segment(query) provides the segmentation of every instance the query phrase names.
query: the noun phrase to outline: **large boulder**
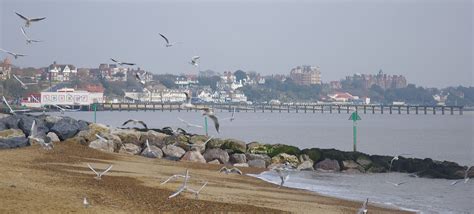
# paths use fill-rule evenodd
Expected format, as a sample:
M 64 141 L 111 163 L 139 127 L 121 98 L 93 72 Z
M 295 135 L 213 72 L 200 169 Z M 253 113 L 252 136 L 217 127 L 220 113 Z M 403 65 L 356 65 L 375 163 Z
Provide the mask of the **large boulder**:
M 57 134 L 61 141 L 74 137 L 80 130 L 81 126 L 78 122 L 78 121 L 72 118 L 66 117 L 64 117 L 58 121 L 51 127 L 50 131 L 51 131 Z
M 199 151 L 201 154 L 205 152 L 207 142 L 206 144 L 206 142 L 209 138 L 209 137 L 202 135 L 194 135 L 196 136 L 192 136 L 189 140 L 190 146 L 191 144 L 191 149 L 193 149 Z
M 309 160 L 305 160 L 301 162 L 302 163 L 297 166 L 297 170 L 306 170 L 313 171 L 314 169 L 313 167 L 314 163 L 310 158 Z
M 356 162 L 366 169 L 368 169 L 368 168 L 372 163 L 372 162 L 369 157 L 365 156 L 359 156 L 356 160 Z
M 316 170 L 329 171 L 340 171 L 340 167 L 338 162 L 337 160 L 325 159 L 324 160 L 317 163 L 315 165 Z
M 246 154 L 247 162 L 251 161 L 252 160 L 263 160 L 265 164 L 265 167 L 270 165 L 271 163 L 271 159 L 268 155 L 264 154 Z M 250 166 L 250 163 L 249 164 Z
M 48 128 L 43 120 L 34 118 L 33 116 L 25 116 L 21 117 L 18 123 L 18 128 L 22 130 L 25 134 L 26 136 L 30 136 L 31 134 L 31 130 L 33 122 L 34 120 L 37 131 L 37 133 L 39 137 L 44 138 L 49 130 L 49 128 Z
M 134 144 L 138 146 L 138 147 L 142 147 L 144 143 L 140 142 L 141 132 L 131 129 L 115 129 L 110 132 L 114 135 L 118 136 L 121 140 L 123 144 Z
M 167 145 L 163 147 L 162 150 L 166 159 L 173 160 L 178 160 L 184 155 L 186 151 L 180 147 L 172 145 Z
M 147 139 L 149 143 L 151 145 L 153 145 L 159 147 L 157 148 L 162 148 L 166 145 L 164 139 L 169 136 L 168 135 L 151 130 L 150 130 L 145 133 L 142 133 L 140 138 L 140 142 L 142 145 L 146 143 Z
M 51 142 L 59 142 L 60 140 L 58 136 L 53 132 L 48 132 L 46 136 L 50 138 Z
M 221 149 L 216 148 L 216 149 L 207 149 L 203 155 L 207 162 L 218 159 L 221 164 L 225 164 L 229 162 L 229 156 L 227 152 Z
M 301 150 L 297 147 L 288 145 L 280 144 L 274 144 L 268 151 L 268 155 L 271 157 L 273 157 L 279 154 L 284 153 L 291 155 L 297 156 L 301 154 Z
M 11 115 L 4 117 L 0 119 L 1 128 L 4 129 L 17 129 L 19 128 L 18 125 L 19 122 L 22 117 L 26 117 L 23 115 Z
M 152 145 L 151 144 L 149 148 L 145 148 L 141 153 L 141 157 L 142 156 L 150 158 L 157 158 L 159 159 L 163 157 L 163 153 L 161 149 L 159 147 Z
M 140 147 L 132 143 L 126 143 L 120 148 L 119 153 L 121 153 L 135 155 L 139 154 L 141 150 L 141 148 Z
M 261 159 L 252 159 L 254 160 L 249 160 L 247 163 L 249 167 L 260 168 L 266 168 L 266 164 L 265 160 Z
M 191 151 L 189 151 L 185 153 L 183 157 L 182 156 L 181 161 L 195 162 L 200 163 L 206 163 L 206 159 L 204 157 L 199 151 L 195 150 Z
M 342 161 L 342 169 L 343 167 L 344 171 L 351 172 L 365 172 L 365 171 L 364 167 L 363 167 L 356 162 L 352 160 L 345 160 L 347 161 Z
M 83 130 L 78 133 L 74 138 L 80 143 L 84 145 L 88 145 L 91 142 L 97 139 L 96 133 L 97 135 L 103 136 L 110 133 L 110 128 L 105 125 L 101 124 L 93 123 L 89 125 L 87 130 Z M 121 144 L 121 141 L 119 137 L 120 142 Z
M 307 155 L 313 162 L 317 162 L 321 160 L 321 153 L 320 149 L 316 148 L 311 148 L 309 149 L 304 149 L 300 152 L 303 154 Z
M 114 152 L 115 150 L 115 146 L 113 142 L 114 141 L 107 140 L 109 141 L 104 141 L 97 139 L 92 141 L 91 141 L 88 146 L 89 147 L 94 149 L 103 151 L 108 152 Z
M 48 128 L 50 129 L 58 122 L 62 119 L 64 118 L 60 116 L 50 115 L 46 115 L 44 118 L 45 123 Z
M 25 138 L 26 137 L 23 131 L 19 129 L 8 129 L 0 131 L 0 139 L 7 139 L 17 137 L 21 137 Z
M 22 130 L 18 129 L 8 129 L 0 131 L 0 149 L 5 149 L 21 147 L 28 146 L 30 145 L 29 141 L 25 136 L 25 135 Z
M 235 154 L 230 155 L 230 162 L 233 163 L 246 163 L 247 161 L 246 155 L 244 154 L 237 153 Z
M 271 160 L 272 164 L 283 164 L 287 162 L 291 165 L 295 167 L 299 165 L 299 161 L 297 157 L 294 155 L 290 155 L 285 153 L 281 153 L 273 157 L 272 158 Z
M 86 121 L 82 120 L 79 120 L 78 122 L 79 126 L 79 130 L 81 131 L 86 130 L 89 128 L 90 123 Z
M 246 151 L 246 143 L 242 141 L 234 139 L 228 139 L 224 141 L 224 144 L 222 144 L 221 149 L 227 150 L 231 150 L 232 152 L 230 153 L 245 153 Z
M 218 138 L 214 138 L 212 139 L 207 143 L 206 148 L 206 149 L 210 149 L 221 148 L 222 146 L 225 142 L 224 140 Z
M 0 138 L 0 149 L 7 149 L 23 147 L 31 145 L 30 144 L 28 139 L 24 137 L 13 137 L 9 138 Z
M 269 147 L 258 142 L 252 142 L 248 144 L 247 145 L 247 152 L 253 154 L 267 154 L 267 151 Z

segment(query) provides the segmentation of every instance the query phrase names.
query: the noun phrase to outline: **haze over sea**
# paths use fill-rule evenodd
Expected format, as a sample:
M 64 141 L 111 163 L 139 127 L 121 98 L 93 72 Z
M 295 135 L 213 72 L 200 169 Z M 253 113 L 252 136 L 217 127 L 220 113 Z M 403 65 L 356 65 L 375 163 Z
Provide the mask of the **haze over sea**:
M 414 210 L 424 213 L 472 213 L 474 197 L 474 182 L 460 183 L 454 186 L 449 185 L 452 181 L 441 179 L 414 178 L 402 173 L 360 174 L 298 172 L 290 176 L 285 186 L 305 189 L 329 196 L 361 201 L 368 197 L 372 202 Z M 464 112 L 464 115 L 418 115 L 360 114 L 362 120 L 358 122 L 358 151 L 370 154 L 394 155 L 404 153 L 413 154 L 412 157 L 454 161 L 462 165 L 474 165 L 474 112 Z M 209 120 L 209 134 L 222 138 L 236 138 L 247 142 L 256 141 L 273 144 L 281 143 L 296 146 L 300 148 L 332 148 L 348 151 L 352 150 L 352 121 L 348 120 L 350 114 L 306 113 L 253 113 L 237 112 L 235 121 L 221 121 L 221 133 L 217 135 L 211 120 Z M 131 118 L 145 121 L 150 128 L 181 127 L 192 133 L 204 134 L 204 130 L 197 128 L 186 129 L 184 124 L 177 119 L 177 116 L 193 124 L 203 124 L 204 120 L 199 112 L 124 111 L 120 112 L 97 111 L 97 122 L 119 128 L 123 122 Z M 93 112 L 67 112 L 66 115 L 78 119 L 93 121 Z M 253 176 L 271 182 L 278 183 L 279 179 L 272 171 Z M 221 118 L 230 117 L 230 113 L 217 111 L 217 115 Z M 408 182 L 398 188 L 386 182 Z

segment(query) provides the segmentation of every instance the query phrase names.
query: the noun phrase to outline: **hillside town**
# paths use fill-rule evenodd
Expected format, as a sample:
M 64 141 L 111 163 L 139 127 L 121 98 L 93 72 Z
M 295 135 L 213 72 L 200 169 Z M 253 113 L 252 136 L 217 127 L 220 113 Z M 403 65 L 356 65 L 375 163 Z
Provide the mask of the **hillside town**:
M 138 102 L 178 103 L 186 100 L 185 92 L 192 95 L 192 103 L 236 103 L 249 104 L 258 103 L 287 104 L 296 103 L 375 104 L 386 103 L 403 105 L 408 104 L 416 104 L 417 100 L 402 96 L 404 92 L 410 90 L 412 94 L 416 92 L 424 99 L 422 104 L 446 105 L 447 100 L 457 105 L 470 104 L 465 99 L 463 88 L 425 89 L 409 84 L 404 76 L 387 74 L 380 70 L 372 74 L 364 74 L 356 73 L 339 80 L 326 80 L 322 78 L 323 74 L 322 70 L 319 66 L 303 65 L 296 66 L 289 71 L 288 75 L 265 75 L 252 71 L 245 72 L 241 70 L 217 72 L 210 70 L 201 71 L 189 74 L 157 74 L 153 71 L 148 71 L 138 67 L 134 68 L 114 64 L 102 63 L 92 68 L 79 68 L 73 64 L 53 62 L 43 67 L 35 68 L 21 68 L 12 64 L 11 59 L 6 58 L 1 61 L 0 67 L 1 93 L 5 96 L 19 104 L 34 107 L 45 105 L 90 105 L 95 102 L 101 103 Z M 14 91 L 12 86 L 19 85 L 15 78 L 31 87 L 19 87 Z M 134 77 L 138 74 L 143 76 L 144 86 L 138 83 Z

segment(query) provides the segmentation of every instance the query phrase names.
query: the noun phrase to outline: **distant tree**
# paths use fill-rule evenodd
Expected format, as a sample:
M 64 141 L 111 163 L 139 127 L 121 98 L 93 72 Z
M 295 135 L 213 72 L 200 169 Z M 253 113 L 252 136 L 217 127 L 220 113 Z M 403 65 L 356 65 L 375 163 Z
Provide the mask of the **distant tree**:
M 236 81 L 238 82 L 247 78 L 247 74 L 243 71 L 242 70 L 238 70 L 234 72 L 234 76 L 236 77 Z
M 166 87 L 169 88 L 177 88 L 177 85 L 175 83 L 176 78 L 178 77 L 177 75 L 167 74 L 161 74 L 157 75 L 154 75 L 153 78 L 155 80 L 157 80 Z

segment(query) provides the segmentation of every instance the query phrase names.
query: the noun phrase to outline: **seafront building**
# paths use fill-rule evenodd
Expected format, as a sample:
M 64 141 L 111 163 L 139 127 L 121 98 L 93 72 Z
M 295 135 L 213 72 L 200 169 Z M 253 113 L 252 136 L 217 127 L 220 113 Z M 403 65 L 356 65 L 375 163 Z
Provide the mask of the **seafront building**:
M 296 84 L 301 85 L 312 85 L 321 84 L 321 76 L 320 67 L 318 66 L 314 66 L 304 65 L 302 66 L 298 66 L 290 71 L 290 77 Z

